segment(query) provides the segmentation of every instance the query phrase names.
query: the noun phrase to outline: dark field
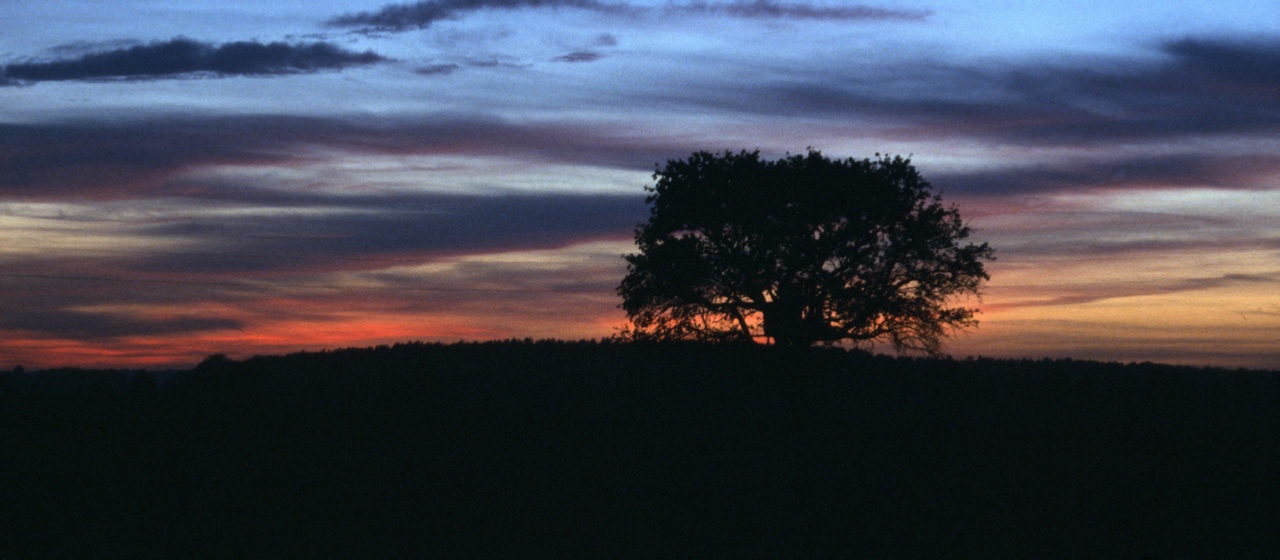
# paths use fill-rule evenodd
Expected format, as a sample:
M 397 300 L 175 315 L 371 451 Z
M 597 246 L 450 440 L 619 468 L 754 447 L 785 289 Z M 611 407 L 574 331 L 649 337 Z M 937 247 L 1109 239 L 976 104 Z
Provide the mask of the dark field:
M 910 360 L 834 351 L 782 355 L 768 348 L 511 342 L 455 345 L 411 345 L 231 361 L 208 360 L 195 370 L 164 375 L 82 371 L 0 374 L 0 558 L 272 557 L 617 558 L 1278 558 L 1280 546 L 1280 373 L 1067 361 Z

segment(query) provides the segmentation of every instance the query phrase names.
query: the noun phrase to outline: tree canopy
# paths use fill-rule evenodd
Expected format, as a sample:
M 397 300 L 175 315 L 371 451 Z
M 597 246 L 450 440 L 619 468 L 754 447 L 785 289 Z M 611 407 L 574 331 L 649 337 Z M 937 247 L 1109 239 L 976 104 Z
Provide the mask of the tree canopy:
M 954 330 L 976 326 L 975 309 L 950 305 L 957 296 L 977 296 L 988 277 L 982 261 L 992 259 L 991 247 L 964 241 L 972 234 L 955 207 L 945 205 L 907 158 L 876 155 L 876 159 L 830 159 L 813 150 L 774 161 L 762 160 L 758 152 L 694 153 L 686 160 L 672 160 L 655 172 L 646 202 L 651 205 L 649 219 L 636 230 L 638 253 L 625 256 L 629 270 L 618 289 L 631 325 L 623 334 L 635 338 L 770 341 L 781 346 L 804 347 L 819 343 L 884 341 L 899 351 L 939 352 L 942 339 Z

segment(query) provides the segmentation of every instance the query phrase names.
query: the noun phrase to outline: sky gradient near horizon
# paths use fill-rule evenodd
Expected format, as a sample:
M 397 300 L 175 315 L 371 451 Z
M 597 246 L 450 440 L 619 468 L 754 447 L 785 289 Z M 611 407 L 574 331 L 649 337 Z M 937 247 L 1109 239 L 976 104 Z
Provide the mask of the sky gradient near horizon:
M 251 355 L 423 340 L 605 337 L 625 323 L 616 292 L 655 165 L 701 150 L 759 150 L 769 158 L 813 148 L 835 157 L 906 154 L 996 251 L 977 329 L 950 340 L 945 349 L 955 356 L 1048 357 L 1280 368 L 1280 7 L 1271 1 L 1089 2 L 747 0 L 743 1 L 541 0 L 332 1 L 0 0 L 0 366 L 189 367 L 208 354 Z

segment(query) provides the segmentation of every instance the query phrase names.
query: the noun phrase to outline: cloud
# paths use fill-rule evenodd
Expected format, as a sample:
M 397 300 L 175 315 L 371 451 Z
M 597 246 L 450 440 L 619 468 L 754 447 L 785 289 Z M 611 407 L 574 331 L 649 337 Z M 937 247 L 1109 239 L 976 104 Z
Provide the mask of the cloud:
M 625 272 L 625 262 L 618 256 L 624 249 L 608 244 L 591 244 L 553 251 L 537 251 L 505 254 L 499 259 L 463 257 L 437 263 L 428 270 L 412 267 L 397 268 L 360 274 L 361 278 L 373 281 L 388 292 L 401 294 L 403 299 L 398 305 L 473 316 L 507 316 L 508 320 L 531 322 L 550 320 L 587 326 L 612 312 L 620 319 L 614 294 L 620 278 Z M 506 312 L 495 312 L 495 301 L 499 301 Z
M 139 45 L 140 41 L 124 39 L 97 41 L 87 41 L 83 40 L 60 44 L 48 49 L 48 52 L 58 58 L 64 58 L 77 57 L 96 52 L 119 50 Z
M 287 133 L 256 120 L 192 121 L 185 125 L 176 119 L 123 123 L 96 122 L 31 125 L 0 125 L 0 194 L 8 198 L 58 199 L 80 197 L 107 199 L 143 193 L 188 170 L 208 165 L 287 161 L 296 157 L 287 150 L 295 141 L 286 136 L 306 137 L 304 122 L 289 121 L 291 132 Z
M 1163 280 L 1139 281 L 1117 284 L 1078 286 L 1072 292 L 1047 298 L 1009 301 L 983 306 L 989 311 L 1020 308 L 1071 305 L 1080 305 L 1113 299 L 1175 294 L 1185 292 L 1207 290 L 1228 286 L 1236 286 L 1244 284 L 1265 285 L 1280 284 L 1280 279 L 1273 276 L 1250 274 L 1227 273 L 1219 276 L 1182 278 L 1171 280 Z
M 838 69 L 812 73 L 810 78 L 765 79 L 749 84 L 718 84 L 670 95 L 669 101 L 676 104 L 695 104 L 742 112 L 799 118 L 852 119 L 876 129 L 886 137 L 907 139 L 976 138 L 1004 144 L 1043 146 L 1095 146 L 1118 142 L 1141 142 L 1237 135 L 1273 135 L 1280 131 L 1280 95 L 1280 37 L 1247 42 L 1228 39 L 1185 38 L 1166 42 L 1143 57 L 1081 57 L 1019 63 L 949 64 L 938 62 Z
M 971 195 L 1038 194 L 1072 191 L 1109 190 L 1132 188 L 1179 188 L 1183 187 L 1240 188 L 1263 187 L 1266 178 L 1280 172 L 1280 163 L 1270 154 L 1239 154 L 1225 155 L 1200 152 L 1186 152 L 1170 154 L 1093 158 L 1076 158 L 1055 163 L 1003 167 L 960 172 L 938 172 L 929 174 L 930 183 L 948 192 Z
M 241 211 L 234 215 L 170 217 L 135 229 L 134 235 L 161 240 L 181 238 L 197 252 L 154 253 L 143 255 L 128 266 L 133 270 L 157 273 L 196 274 L 205 279 L 224 273 L 289 273 L 380 268 L 391 262 L 420 262 L 454 255 L 554 248 L 596 239 L 626 239 L 648 212 L 642 196 L 555 194 L 459 195 L 431 193 L 356 196 L 281 194 L 274 207 L 255 200 L 254 211 Z M 223 204 L 239 202 L 233 193 L 220 193 L 225 196 L 212 202 Z
M 82 340 L 100 340 L 134 336 L 186 334 L 205 331 L 234 329 L 239 330 L 243 325 L 238 321 L 225 318 L 179 317 L 159 319 L 132 317 L 124 313 L 89 312 L 61 309 L 52 309 L 42 306 L 16 310 L 10 304 L 4 316 L 0 318 L 0 330 L 12 330 L 54 335 L 58 338 Z
M 129 79 L 157 79 L 206 74 L 218 76 L 279 75 L 313 72 L 379 63 L 386 59 L 371 51 L 361 53 L 349 51 L 325 42 L 288 44 L 283 42 L 263 43 L 239 41 L 217 45 L 182 38 L 86 54 L 77 57 L 45 62 L 31 62 L 10 64 L 5 68 L 3 78 L 8 83 L 78 80 Z
M 667 9 L 671 11 L 695 14 L 710 14 L 755 19 L 793 19 L 849 21 L 872 20 L 906 20 L 915 21 L 927 19 L 933 12 L 926 10 L 900 10 L 858 5 L 829 7 L 803 3 L 776 2 L 772 0 L 741 1 L 725 3 L 697 2 L 679 5 L 669 5 Z
M 770 0 L 741 1 L 724 3 L 698 2 L 683 4 L 670 4 L 659 10 L 642 7 L 623 2 L 607 3 L 596 0 L 429 0 L 408 4 L 391 4 L 375 11 L 343 15 L 327 21 L 330 26 L 360 28 L 369 32 L 403 31 L 427 28 L 439 21 L 458 18 L 468 12 L 483 10 L 507 10 L 549 8 L 570 8 L 600 12 L 633 14 L 651 12 L 679 13 L 693 15 L 720 15 L 739 18 L 855 21 L 874 20 L 905 20 L 916 21 L 928 18 L 933 13 L 927 10 L 901 10 L 858 5 L 829 7 L 803 3 L 787 3 Z M 608 47 L 617 44 L 615 40 L 601 44 Z
M 1247 133 L 1273 133 L 1280 129 L 1280 99 L 1276 95 L 1280 82 L 1280 40 L 1250 43 L 1219 39 L 1182 39 L 1164 43 L 1159 50 L 1164 56 L 1156 61 L 1119 62 L 1096 66 L 1022 68 L 1003 77 L 1005 91 L 1022 102 L 1027 112 L 1038 112 L 1043 120 L 1012 123 L 992 131 L 996 136 L 1012 142 L 1090 144 L 1101 142 Z
M 424 76 L 445 75 L 450 74 L 459 69 L 460 65 L 449 63 L 443 64 L 436 64 L 420 67 L 414 70 L 415 73 Z
M 583 48 L 555 58 L 552 61 L 572 63 L 591 62 L 601 59 L 605 56 L 597 50 L 593 48 Z M 616 36 L 608 33 L 597 35 L 591 43 L 592 47 L 598 47 L 609 48 L 617 46 L 618 40 Z
M 481 10 L 512 10 L 536 8 L 571 8 L 594 11 L 609 12 L 629 11 L 628 6 L 621 4 L 608 4 L 592 0 L 430 0 L 409 4 L 392 4 L 375 11 L 343 15 L 329 20 L 328 25 L 338 27 L 354 27 L 377 31 L 405 31 L 413 29 L 425 29 L 438 21 L 460 17 L 463 13 Z
M 669 140 L 637 136 L 617 127 L 551 123 L 516 123 L 493 118 L 459 115 L 437 115 L 406 119 L 372 119 L 352 120 L 277 116 L 203 117 L 174 116 L 123 122 L 92 121 L 43 124 L 0 124 L 0 196 L 12 200 L 123 199 L 172 195 L 175 181 L 193 172 L 220 165 L 282 165 L 314 161 L 318 151 L 396 155 L 446 154 L 517 157 L 540 161 L 651 171 L 654 164 L 701 149 L 686 139 Z
M 1189 86 L 1208 89 L 1228 88 L 1250 90 L 1259 87 L 1273 87 L 1280 79 L 1280 44 L 1273 40 L 1209 40 L 1194 38 L 1185 38 L 1164 43 L 1160 50 L 1176 58 L 1180 81 Z M 1199 83 L 1197 77 L 1214 77 L 1215 83 Z M 1254 90 L 1255 94 L 1264 95 L 1269 92 Z
M 221 197 L 175 202 L 183 209 L 175 212 L 156 211 L 115 220 L 106 230 L 142 244 L 142 249 L 114 251 L 109 248 L 7 255 L 0 294 L 0 331 L 35 333 L 66 340 L 96 341 L 130 336 L 175 337 L 206 331 L 258 328 L 260 322 L 297 321 L 321 323 L 335 319 L 318 315 L 316 310 L 424 313 L 464 307 L 492 309 L 494 299 L 546 311 L 573 305 L 573 298 L 607 299 L 601 310 L 615 309 L 610 293 L 622 260 L 615 254 L 555 260 L 554 250 L 600 240 L 625 242 L 648 211 L 641 192 L 633 196 L 529 193 L 497 196 L 411 193 L 354 196 L 318 193 L 278 193 L 269 204 L 245 191 L 220 191 Z M 524 264 L 502 259 L 501 266 L 457 261 L 521 251 L 549 253 Z
M 44 124 L 0 124 L 0 196 L 10 200 L 122 200 L 182 195 L 200 187 L 189 178 L 222 166 L 299 166 L 323 163 L 336 154 L 393 156 L 440 155 L 516 158 L 532 162 L 589 166 L 646 171 L 658 163 L 708 147 L 695 138 L 641 135 L 622 127 L 579 123 L 519 122 L 472 115 L 444 114 L 408 118 L 352 119 L 273 116 L 206 117 L 166 116 L 121 122 L 81 121 Z M 1280 169 L 1280 163 L 1268 152 L 1236 147 L 1231 150 L 1170 152 L 1164 147 L 1153 155 L 1129 148 L 1112 156 L 1077 157 L 964 171 L 924 169 L 931 182 L 949 194 L 976 195 L 1047 193 L 1084 189 L 1197 187 L 1263 189 Z M 955 135 L 970 134 L 958 125 Z
M 526 63 L 516 62 L 514 57 L 501 57 L 491 56 L 484 58 L 467 58 L 466 63 L 470 67 L 485 68 L 522 69 L 530 66 Z
M 575 51 L 562 56 L 557 57 L 553 60 L 561 62 L 577 63 L 582 62 L 591 62 L 599 59 L 603 57 L 602 54 L 592 51 L 587 51 Z
M 52 239 L 32 244 L 67 248 L 29 252 L 8 243 L 0 279 L 1 330 L 13 335 L 36 332 L 44 340 L 108 341 L 118 337 L 186 340 L 206 331 L 259 330 L 279 321 L 323 325 L 336 317 L 280 316 L 284 309 L 295 313 L 342 307 L 332 313 L 411 306 L 415 317 L 469 301 L 477 309 L 496 298 L 526 306 L 525 321 L 548 309 L 580 306 L 582 297 L 609 300 L 591 309 L 615 310 L 608 286 L 596 295 L 562 294 L 585 279 L 568 268 L 558 283 L 550 273 L 528 294 L 432 290 L 453 285 L 450 274 L 415 283 L 408 276 L 387 287 L 375 279 L 351 288 L 333 277 L 442 262 L 467 255 L 554 249 L 596 240 L 627 240 L 648 212 L 641 193 L 617 195 L 534 193 L 487 196 L 422 192 L 362 194 L 285 189 L 197 172 L 225 165 L 288 167 L 307 164 L 314 153 L 429 154 L 474 154 L 647 169 L 673 152 L 659 144 L 636 143 L 590 127 L 515 123 L 475 117 L 439 116 L 411 120 L 351 120 L 283 117 L 169 118 L 124 122 L 77 122 L 43 125 L 0 125 L 0 199 L 74 202 L 74 209 L 29 212 L 19 203 L 5 219 L 21 222 L 38 218 L 41 228 L 78 240 L 66 245 Z M 508 268 L 517 283 L 531 280 L 524 267 Z M 202 349 L 204 353 L 229 350 L 221 346 Z

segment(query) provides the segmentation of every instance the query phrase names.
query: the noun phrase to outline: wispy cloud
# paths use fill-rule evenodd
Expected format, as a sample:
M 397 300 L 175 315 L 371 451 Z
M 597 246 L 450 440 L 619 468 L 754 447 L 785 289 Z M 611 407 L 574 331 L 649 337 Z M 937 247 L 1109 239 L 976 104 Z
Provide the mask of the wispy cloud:
M 1037 194 L 1135 188 L 1165 188 L 1198 187 L 1244 189 L 1262 187 L 1266 179 L 1280 172 L 1280 163 L 1270 154 L 1256 154 L 1240 153 L 1228 155 L 1197 152 L 1171 154 L 1072 159 L 1058 162 L 958 172 L 938 172 L 930 175 L 931 183 L 948 191 L 971 195 Z
M 223 318 L 185 316 L 169 318 L 152 318 L 132 317 L 124 313 L 101 312 L 89 312 L 34 306 L 15 309 L 11 304 L 0 322 L 0 331 L 9 329 L 55 335 L 61 338 L 84 340 L 113 339 L 132 336 L 185 334 L 212 330 L 239 329 L 242 325 L 239 321 Z
M 575 51 L 555 58 L 554 60 L 560 62 L 578 63 L 579 62 L 590 62 L 595 61 L 603 57 L 603 55 L 594 51 L 582 50 L 584 51 Z
M 102 228 L 144 243 L 151 249 L 116 251 L 107 245 L 67 250 L 7 254 L 0 281 L 1 332 L 17 331 L 68 340 L 97 341 L 136 336 L 170 336 L 245 328 L 245 320 L 281 299 L 310 300 L 292 313 L 312 313 L 318 308 L 334 308 L 333 295 L 343 294 L 342 310 L 413 307 L 413 312 L 450 309 L 464 303 L 476 308 L 491 306 L 494 298 L 533 305 L 542 300 L 589 296 L 607 301 L 605 312 L 615 305 L 608 295 L 621 262 L 613 252 L 595 264 L 567 263 L 549 270 L 550 262 L 506 263 L 501 270 L 464 270 L 448 263 L 487 254 L 553 250 L 601 240 L 624 242 L 647 211 L 642 196 L 533 193 L 498 196 L 419 193 L 360 195 L 280 193 L 268 203 L 249 192 L 224 189 L 205 193 L 209 198 L 174 201 L 171 210 L 152 209 L 146 216 L 112 217 L 109 212 L 95 221 L 49 217 L 42 221 L 68 228 Z M 592 271 L 604 266 L 604 275 Z
M 2 80 L 10 85 L 25 82 L 121 79 L 147 80 L 206 74 L 216 76 L 272 75 L 306 73 L 379 63 L 387 59 L 371 51 L 353 52 L 325 42 L 288 44 L 281 42 L 263 43 L 242 41 L 219 44 L 204 43 L 184 38 L 85 54 L 76 57 L 50 61 L 14 63 L 5 67 Z
M 459 18 L 465 13 L 483 10 L 507 10 L 549 8 L 570 8 L 600 12 L 633 14 L 656 13 L 675 13 L 693 15 L 715 15 L 754 19 L 835 20 L 844 21 L 891 20 L 926 20 L 933 12 L 926 10 L 903 10 L 860 5 L 848 6 L 828 6 L 797 2 L 777 2 L 773 0 L 755 0 L 751 1 L 671 3 L 661 8 L 649 8 L 622 2 L 601 2 L 597 0 L 428 0 L 409 4 L 389 4 L 378 10 L 344 15 L 327 21 L 330 26 L 359 28 L 369 31 L 402 31 L 427 28 L 439 21 Z
M 416 74 L 425 76 L 446 75 L 452 73 L 460 68 L 459 64 L 447 63 L 443 63 L 441 64 L 433 64 L 420 67 L 413 70 Z
M 1244 42 L 1229 39 L 1201 38 L 1169 41 L 1141 57 L 1087 57 L 998 65 L 923 63 L 814 72 L 807 78 L 767 79 L 748 85 L 738 83 L 670 94 L 676 104 L 702 104 L 740 112 L 808 118 L 851 118 L 879 126 L 884 133 L 903 138 L 969 137 L 1010 144 L 1050 146 L 1095 146 L 1115 142 L 1144 142 L 1210 135 L 1275 134 L 1280 128 L 1280 38 Z
M 607 12 L 619 12 L 632 10 L 628 5 L 604 3 L 593 0 L 429 0 L 410 4 L 391 4 L 375 11 L 343 15 L 327 21 L 330 26 L 363 28 L 381 31 L 401 31 L 426 28 L 439 21 L 460 17 L 464 13 L 482 10 L 512 10 L 538 8 L 569 8 Z
M 434 154 L 518 156 L 532 160 L 651 171 L 653 164 L 703 148 L 686 139 L 641 138 L 615 127 L 548 123 L 517 123 L 477 116 L 440 115 L 408 119 L 331 119 L 273 116 L 207 118 L 177 117 L 121 122 L 96 121 L 43 124 L 0 124 L 0 195 L 12 200 L 65 200 L 71 198 L 109 200 L 166 195 L 176 180 L 198 170 L 223 165 L 281 165 L 315 160 L 317 147 L 344 153 L 396 155 Z
M 1217 276 L 1168 279 L 1154 279 L 1122 283 L 1112 283 L 1101 285 L 1076 286 L 1073 291 L 1066 293 L 1055 292 L 1051 297 L 1009 301 L 983 306 L 989 311 L 1030 307 L 1048 307 L 1087 304 L 1112 299 L 1174 294 L 1183 292 L 1198 291 L 1245 284 L 1262 285 L 1266 286 L 1280 284 L 1280 279 L 1271 276 L 1230 273 Z
M 677 12 L 696 14 L 709 14 L 756 19 L 792 19 L 852 21 L 865 20 L 925 20 L 933 13 L 928 10 L 901 10 L 861 5 L 843 6 L 824 6 L 805 3 L 779 2 L 771 0 L 740 1 L 723 3 L 698 1 L 686 4 L 669 4 L 667 10 Z
M 280 196 L 276 206 L 255 202 L 255 211 L 241 210 L 236 217 L 221 214 L 169 216 L 133 230 L 136 236 L 158 240 L 184 239 L 196 252 L 152 253 L 131 261 L 130 269 L 143 272 L 194 274 L 202 278 L 216 278 L 223 274 L 265 273 L 270 274 L 377 268 L 396 261 L 419 262 L 454 255 L 553 248 L 595 239 L 626 239 L 647 212 L 641 196 L 557 194 L 447 195 L 434 192 L 361 196 L 331 195 Z M 215 206 L 237 207 L 237 192 L 220 191 L 208 193 L 219 198 L 205 201 Z
M 618 39 L 614 34 L 604 33 L 595 37 L 590 46 L 578 49 L 553 59 L 553 61 L 560 62 L 576 63 L 585 62 L 592 62 L 603 58 L 605 55 L 599 51 L 601 47 L 606 49 L 618 46 Z
M 1023 67 L 1003 77 L 1003 88 L 1030 109 L 1034 106 L 1052 121 L 1013 123 L 992 131 L 999 137 L 1018 142 L 1088 144 L 1102 142 L 1168 138 L 1193 135 L 1274 132 L 1280 129 L 1280 98 L 1274 93 L 1280 89 L 1280 40 L 1243 42 L 1227 39 L 1188 38 L 1164 43 L 1160 48 L 1161 60 L 1119 61 L 1098 68 L 1080 64 L 1070 67 Z

